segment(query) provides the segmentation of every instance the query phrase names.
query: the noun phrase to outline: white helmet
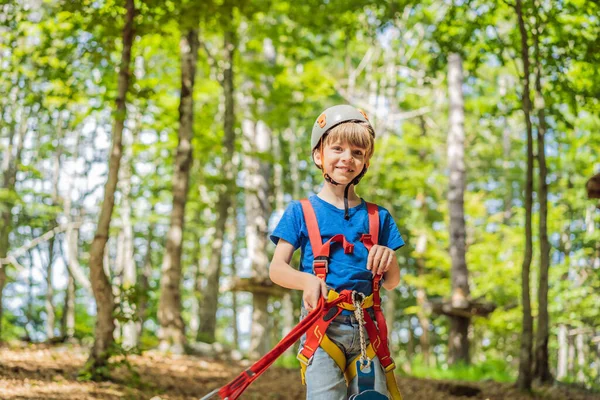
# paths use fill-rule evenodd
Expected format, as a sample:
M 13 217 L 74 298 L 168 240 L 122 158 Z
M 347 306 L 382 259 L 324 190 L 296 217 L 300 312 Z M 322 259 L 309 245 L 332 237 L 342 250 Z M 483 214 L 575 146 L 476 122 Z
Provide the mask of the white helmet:
M 314 150 L 323 136 L 333 127 L 342 123 L 351 121 L 364 122 L 369 123 L 368 119 L 365 113 L 361 110 L 349 105 L 338 105 L 331 107 L 322 112 L 315 122 L 312 130 L 311 139 L 311 150 Z

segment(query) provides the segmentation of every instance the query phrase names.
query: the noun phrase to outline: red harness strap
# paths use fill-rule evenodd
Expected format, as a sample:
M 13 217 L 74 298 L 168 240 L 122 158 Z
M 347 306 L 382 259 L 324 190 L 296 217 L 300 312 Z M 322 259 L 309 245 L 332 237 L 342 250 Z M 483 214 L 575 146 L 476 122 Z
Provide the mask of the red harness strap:
M 248 386 L 270 367 L 276 359 L 298 340 L 305 332 L 332 309 L 338 309 L 337 304 L 344 302 L 351 302 L 351 291 L 343 291 L 338 298 L 328 303 L 324 298 L 320 298 L 319 302 L 316 308 L 312 311 L 270 351 L 250 367 L 244 371 L 233 380 L 226 385 L 216 390 L 201 399 L 208 399 L 212 398 L 213 393 L 218 395 L 221 399 L 234 400 L 238 398 Z

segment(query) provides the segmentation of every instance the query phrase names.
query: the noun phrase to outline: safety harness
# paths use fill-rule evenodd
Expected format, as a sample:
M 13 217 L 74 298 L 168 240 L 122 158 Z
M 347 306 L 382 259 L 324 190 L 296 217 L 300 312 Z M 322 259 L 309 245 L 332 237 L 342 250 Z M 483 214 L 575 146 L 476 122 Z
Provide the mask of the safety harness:
M 377 356 L 385 372 L 388 392 L 391 400 L 402 400 L 394 375 L 395 365 L 390 355 L 387 337 L 387 325 L 381 307 L 380 287 L 381 275 L 376 275 L 373 279 L 372 295 L 366 296 L 355 291 L 345 290 L 338 292 L 330 290 L 326 301 L 321 297 L 317 306 L 287 335 L 269 352 L 227 385 L 217 389 L 200 399 L 207 400 L 216 395 L 225 400 L 234 400 L 278 358 L 306 332 L 306 340 L 297 357 L 301 365 L 302 384 L 305 384 L 305 372 L 319 346 L 330 355 L 343 373 L 348 385 L 360 373 L 357 360 L 363 361 L 370 360 Z M 361 346 L 361 354 L 347 365 L 345 355 L 326 335 L 327 328 L 343 310 L 354 311 L 364 326 L 370 341 L 369 346 Z M 354 244 L 347 241 L 343 234 L 338 234 L 323 243 L 314 210 L 308 199 L 302 199 L 301 203 L 312 249 L 314 254 L 313 269 L 314 275 L 325 281 L 329 270 L 330 249 L 333 243 L 341 244 L 346 254 L 353 253 Z M 369 233 L 362 234 L 360 240 L 369 251 L 378 242 L 379 232 L 379 216 L 377 204 L 366 203 L 369 221 Z M 368 312 L 362 312 L 373 307 L 376 325 Z M 359 378 L 359 389 L 362 382 Z
M 348 385 L 357 374 L 356 361 L 360 356 L 350 362 L 347 369 L 346 359 L 343 353 L 326 335 L 327 328 L 335 318 L 344 310 L 356 311 L 359 307 L 365 310 L 372 307 L 377 325 L 376 325 L 368 312 L 360 312 L 364 320 L 364 325 L 370 341 L 367 351 L 367 357 L 372 360 L 376 354 L 385 372 L 389 394 L 393 400 L 400 400 L 401 396 L 393 373 L 395 365 L 390 355 L 388 344 L 387 324 L 381 308 L 380 283 L 382 275 L 374 275 L 373 281 L 372 294 L 362 298 L 360 302 L 356 302 L 356 292 L 346 290 L 338 293 L 330 289 L 328 296 L 328 303 L 337 300 L 343 295 L 351 301 L 341 301 L 336 308 L 331 308 L 307 333 L 306 341 L 298 356 L 301 366 L 302 381 L 305 385 L 305 373 L 318 347 L 323 348 L 336 363 L 344 375 Z M 348 242 L 343 234 L 337 234 L 323 244 L 315 212 L 309 200 L 304 198 L 301 203 L 309 237 L 314 256 L 313 269 L 315 275 L 325 281 L 328 272 L 331 243 L 336 242 L 341 243 L 346 254 L 353 253 L 354 244 Z M 379 232 L 379 220 L 378 205 L 371 203 L 366 203 L 369 221 L 369 233 L 362 234 L 360 240 L 368 251 L 378 242 Z

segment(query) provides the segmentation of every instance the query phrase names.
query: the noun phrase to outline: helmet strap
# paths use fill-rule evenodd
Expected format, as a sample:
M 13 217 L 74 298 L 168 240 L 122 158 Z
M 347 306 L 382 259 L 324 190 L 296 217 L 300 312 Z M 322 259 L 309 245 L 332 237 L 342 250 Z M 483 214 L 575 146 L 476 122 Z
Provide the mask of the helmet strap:
M 348 192 L 350 187 L 353 183 L 354 182 L 350 182 L 350 183 L 346 185 L 344 192 L 344 219 L 349 220 L 350 216 L 349 215 L 348 196 Z
M 345 187 L 344 194 L 344 211 L 345 209 L 344 218 L 349 221 L 348 193 L 349 189 L 351 185 L 357 185 L 365 174 L 367 170 L 367 164 L 365 164 L 360 174 L 356 177 Z

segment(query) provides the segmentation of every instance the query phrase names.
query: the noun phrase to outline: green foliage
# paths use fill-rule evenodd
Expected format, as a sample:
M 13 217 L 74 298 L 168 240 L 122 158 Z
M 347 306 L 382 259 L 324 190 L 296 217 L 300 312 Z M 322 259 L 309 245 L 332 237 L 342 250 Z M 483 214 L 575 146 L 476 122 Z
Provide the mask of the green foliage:
M 436 367 L 429 367 L 424 364 L 421 357 L 415 357 L 411 364 L 411 375 L 417 377 L 431 379 L 436 379 L 466 381 L 477 382 L 492 380 L 498 382 L 512 382 L 516 378 L 514 369 L 510 365 L 503 360 L 498 359 L 492 360 L 492 359 L 479 363 L 468 365 L 460 364 L 444 368 Z

